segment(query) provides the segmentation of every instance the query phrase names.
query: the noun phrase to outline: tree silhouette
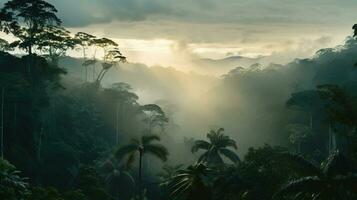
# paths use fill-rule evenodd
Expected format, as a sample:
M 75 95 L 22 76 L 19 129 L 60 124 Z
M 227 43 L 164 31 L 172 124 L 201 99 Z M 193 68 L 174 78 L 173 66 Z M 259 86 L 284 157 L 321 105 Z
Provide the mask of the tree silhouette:
M 4 6 L 0 12 L 0 27 L 3 32 L 10 34 L 10 33 L 19 39 L 16 43 L 19 48 L 24 49 L 31 55 L 33 51 L 33 47 L 39 42 L 38 34 L 44 31 L 45 28 L 50 25 L 60 25 L 61 21 L 56 15 L 57 11 L 55 7 L 49 3 L 43 0 L 11 0 L 4 4 Z
M 47 57 L 53 65 L 57 66 L 58 64 L 58 59 L 66 54 L 67 51 L 74 48 L 76 44 L 76 40 L 75 40 L 70 36 L 70 32 L 66 30 L 62 27 L 56 26 L 48 26 L 44 28 L 42 32 L 37 35 L 39 36 L 37 36 L 40 40 L 37 44 L 39 50 L 43 52 L 45 57 Z
M 77 44 L 81 47 L 83 55 L 84 62 L 83 62 L 82 66 L 85 67 L 85 80 L 87 83 L 88 79 L 88 67 L 92 65 L 94 69 L 96 62 L 95 56 L 94 54 L 92 59 L 88 59 L 87 55 L 87 51 L 90 46 L 94 46 L 96 37 L 90 34 L 82 32 L 77 32 L 79 33 L 76 33 L 74 38 L 75 38 Z M 93 71 L 94 73 L 94 70 Z
M 138 179 L 139 195 L 142 200 L 143 193 L 142 188 L 142 159 L 145 154 L 150 154 L 162 160 L 162 161 L 166 161 L 167 160 L 168 152 L 166 148 L 162 145 L 153 143 L 155 141 L 160 141 L 160 137 L 156 135 L 143 135 L 140 140 L 136 139 L 132 139 L 131 143 L 130 143 L 119 148 L 115 153 L 116 158 L 120 161 L 121 160 L 123 160 L 126 156 L 126 163 L 127 167 L 131 166 L 135 160 L 135 159 L 138 153 L 139 155 L 139 167 L 138 169 L 139 175 Z
M 114 48 L 114 49 L 107 51 L 106 50 L 104 51 L 105 53 L 102 65 L 102 68 L 100 72 L 97 77 L 96 82 L 99 86 L 106 73 L 114 66 L 121 62 L 121 63 L 125 63 L 126 61 L 126 57 L 122 55 L 118 48 Z
M 232 147 L 237 150 L 236 142 L 228 136 L 223 135 L 224 128 L 221 128 L 216 131 L 212 130 L 207 134 L 207 138 L 209 139 L 209 142 L 202 140 L 196 140 L 191 150 L 194 153 L 201 149 L 206 151 L 199 157 L 199 162 L 205 162 L 210 165 L 220 165 L 224 164 L 224 162 L 221 156 L 222 155 L 226 157 L 230 160 L 235 163 L 238 163 L 240 160 L 236 153 L 229 149 L 228 148 L 228 147 Z
M 150 134 L 152 133 L 154 128 L 157 127 L 163 129 L 165 124 L 167 123 L 169 119 L 166 116 L 164 112 L 161 108 L 161 107 L 155 104 L 149 104 L 141 106 L 141 112 L 142 110 L 145 114 L 144 122 L 148 125 L 147 130 L 148 134 Z
M 9 42 L 1 38 L 0 39 L 0 51 L 4 52 L 8 51 L 12 51 L 14 49 L 10 44 Z
M 102 48 L 104 57 L 105 57 L 105 56 L 109 50 L 114 49 L 112 48 L 118 47 L 118 44 L 112 40 L 107 38 L 101 38 L 97 39 L 93 39 L 93 44 L 97 46 L 98 47 Z
M 112 84 L 111 88 L 108 88 L 103 91 L 104 93 L 104 97 L 111 100 L 111 104 L 112 103 L 116 106 L 114 114 L 115 121 L 114 128 L 116 132 L 116 140 L 115 144 L 118 145 L 119 143 L 119 136 L 120 124 L 119 122 L 121 121 L 122 128 L 124 131 L 125 126 L 126 114 L 126 109 L 124 109 L 128 106 L 136 106 L 138 98 L 139 98 L 136 94 L 131 91 L 132 89 L 130 85 L 129 84 L 118 82 L 120 83 L 116 83 Z
M 354 33 L 353 37 L 357 37 L 357 24 L 354 24 L 352 28 L 354 31 Z
M 107 185 L 108 190 L 119 200 L 126 200 L 124 199 L 130 200 L 133 195 L 135 182 L 131 175 L 120 165 L 115 158 L 111 158 L 111 159 L 106 160 L 101 167 L 100 171 L 103 176 L 105 181 Z
M 279 192 L 275 196 L 276 198 L 281 197 L 287 198 L 292 196 L 296 199 L 314 199 L 318 200 L 333 199 L 352 199 L 356 198 L 357 192 L 357 172 L 354 164 L 340 153 L 337 151 L 332 154 L 322 163 L 320 167 L 298 155 L 285 154 L 285 157 L 299 166 L 300 170 L 304 170 L 309 175 L 296 180 L 291 181 L 282 187 Z

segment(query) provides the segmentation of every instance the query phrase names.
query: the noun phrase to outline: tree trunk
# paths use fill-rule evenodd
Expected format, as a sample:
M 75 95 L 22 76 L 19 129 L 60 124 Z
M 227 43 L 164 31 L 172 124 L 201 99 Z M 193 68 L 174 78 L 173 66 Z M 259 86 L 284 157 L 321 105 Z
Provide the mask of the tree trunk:
M 5 87 L 2 87 L 2 96 L 1 100 L 2 98 L 1 105 L 1 157 L 3 160 L 4 156 L 4 101 L 5 91 Z
M 139 200 L 143 200 L 142 182 L 142 157 L 143 151 L 141 148 L 139 151 L 139 176 L 138 180 L 139 194 Z
M 107 70 L 102 70 L 102 73 L 101 71 L 100 76 L 99 75 L 97 80 L 99 84 L 100 84 L 103 79 L 105 75 L 109 70 L 110 69 L 105 69 Z
M 104 69 L 102 69 L 99 73 L 96 80 L 97 83 L 100 83 L 100 81 L 102 74 L 104 71 Z
M 32 55 L 32 45 L 29 45 L 28 48 L 28 54 L 31 55 Z

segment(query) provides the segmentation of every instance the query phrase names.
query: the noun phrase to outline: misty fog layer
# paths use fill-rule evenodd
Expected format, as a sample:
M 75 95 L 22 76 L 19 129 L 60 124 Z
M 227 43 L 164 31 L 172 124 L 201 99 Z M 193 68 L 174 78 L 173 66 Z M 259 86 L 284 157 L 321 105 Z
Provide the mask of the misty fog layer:
M 238 67 L 219 77 L 183 72 L 173 68 L 155 67 L 148 67 L 144 65 L 131 63 L 123 64 L 112 70 L 105 80 L 104 85 L 109 85 L 115 82 L 125 82 L 131 85 L 133 89 L 139 96 L 139 102 L 145 103 L 154 102 L 161 106 L 170 118 L 171 127 L 175 127 L 168 130 L 167 134 L 177 139 L 180 144 L 183 138 L 203 138 L 208 130 L 220 127 L 225 127 L 226 133 L 238 141 L 240 154 L 244 154 L 249 146 L 261 145 L 265 143 L 274 144 L 285 144 L 281 141 L 287 141 L 288 135 L 287 130 L 280 127 L 286 127 L 297 113 L 287 108 L 286 103 L 292 93 L 306 90 L 315 89 L 317 85 L 326 84 L 345 84 L 353 81 L 356 74 L 354 67 L 357 45 L 355 40 L 347 38 L 345 44 L 332 48 L 319 50 L 313 57 L 305 59 L 297 59 L 285 65 L 272 64 L 264 65 L 256 64 L 246 68 Z M 71 75 L 65 79 L 83 79 L 83 70 L 78 59 L 66 58 L 62 60 L 61 65 L 69 69 Z

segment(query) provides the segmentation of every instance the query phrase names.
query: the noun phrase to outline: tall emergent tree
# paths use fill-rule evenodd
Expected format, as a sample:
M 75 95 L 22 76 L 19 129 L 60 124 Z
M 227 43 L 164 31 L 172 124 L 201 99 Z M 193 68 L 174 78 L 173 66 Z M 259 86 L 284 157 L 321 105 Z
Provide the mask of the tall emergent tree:
M 0 29 L 7 34 L 11 34 L 19 40 L 15 42 L 19 48 L 24 49 L 30 56 L 33 52 L 33 47 L 37 45 L 40 40 L 38 37 L 41 32 L 43 32 L 46 27 L 53 25 L 61 26 L 61 21 L 56 15 L 57 11 L 55 7 L 49 3 L 43 0 L 11 0 L 4 4 L 4 7 L 0 11 Z
M 102 68 L 97 77 L 96 82 L 99 85 L 103 79 L 106 73 L 114 66 L 121 62 L 121 63 L 125 63 L 126 61 L 126 57 L 122 55 L 122 54 L 117 47 L 108 51 L 105 50 L 105 53 L 102 65 Z
M 110 39 L 106 38 L 102 38 L 98 39 L 93 39 L 93 44 L 103 50 L 103 57 L 102 68 L 97 77 L 95 81 L 96 84 L 99 85 L 107 72 L 114 66 L 116 66 L 119 62 L 124 63 L 127 61 L 126 58 L 121 52 L 118 47 L 119 45 L 114 41 Z
M 126 145 L 119 148 L 116 152 L 116 156 L 118 160 L 122 160 L 125 156 L 127 158 L 126 162 L 129 167 L 135 160 L 137 154 L 139 154 L 139 166 L 138 170 L 139 174 L 138 181 L 139 192 L 139 196 L 142 200 L 143 193 L 142 188 L 142 161 L 143 155 L 148 154 L 154 155 L 156 157 L 162 160 L 162 161 L 166 161 L 167 160 L 168 152 L 166 148 L 161 144 L 157 144 L 151 143 L 155 141 L 160 141 L 160 137 L 156 135 L 143 135 L 140 140 L 136 139 L 133 139 L 132 142 Z
M 88 67 L 91 65 L 93 65 L 93 78 L 94 76 L 94 70 L 96 62 L 95 55 L 94 55 L 92 59 L 89 59 L 87 56 L 87 52 L 88 48 L 94 45 L 95 45 L 95 43 L 96 37 L 90 34 L 83 32 L 78 32 L 77 34 L 76 32 L 74 39 L 75 37 L 76 42 L 81 48 L 83 54 L 83 58 L 84 62 L 82 64 L 83 67 L 85 67 L 85 82 L 89 81 L 88 80 Z
M 38 49 L 43 53 L 46 58 L 48 58 L 52 65 L 56 66 L 58 65 L 58 61 L 60 57 L 65 55 L 67 51 L 67 50 L 72 49 L 74 48 L 76 44 L 76 40 L 75 40 L 70 36 L 70 32 L 59 26 L 48 26 L 44 28 L 42 32 L 38 34 L 38 38 L 39 40 L 37 43 Z
M 202 140 L 196 140 L 191 150 L 194 153 L 201 149 L 205 150 L 205 152 L 200 156 L 199 161 L 200 162 L 204 162 L 210 165 L 220 165 L 224 164 L 224 162 L 221 156 L 222 155 L 226 157 L 233 162 L 236 163 L 240 161 L 239 157 L 237 156 L 235 152 L 229 149 L 228 148 L 228 147 L 232 147 L 237 150 L 237 146 L 235 141 L 228 136 L 224 135 L 223 132 L 224 130 L 225 129 L 221 128 L 216 131 L 212 130 L 207 134 L 207 138 L 209 139 L 209 142 Z

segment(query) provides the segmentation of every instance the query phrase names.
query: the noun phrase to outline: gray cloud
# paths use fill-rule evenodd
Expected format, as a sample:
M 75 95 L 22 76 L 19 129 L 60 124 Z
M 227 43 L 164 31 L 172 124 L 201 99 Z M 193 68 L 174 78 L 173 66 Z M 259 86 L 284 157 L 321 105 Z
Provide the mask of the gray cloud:
M 313 1 L 305 0 L 298 1 L 288 0 L 277 0 L 273 1 L 263 0 L 252 0 L 248 1 L 242 0 L 222 0 L 220 1 L 206 0 L 106 0 L 49 0 L 60 10 L 60 14 L 67 26 L 82 26 L 94 23 L 106 23 L 112 21 L 136 21 L 157 20 L 180 21 L 195 23 L 253 23 L 257 24 L 278 23 L 337 23 L 353 17 L 354 12 L 353 8 L 357 6 L 357 2 L 352 0 L 317 0 Z
M 351 31 L 350 26 L 355 23 L 355 9 L 357 5 L 357 0 L 302 0 L 298 1 L 292 0 L 208 0 L 47 0 L 57 7 L 59 16 L 63 19 L 65 26 L 73 31 L 87 31 L 99 36 L 124 39 L 137 39 L 150 40 L 159 38 L 182 42 L 189 44 L 211 44 L 215 46 L 222 46 L 238 48 L 242 48 L 242 52 L 248 53 L 264 53 L 275 54 L 283 52 L 297 52 L 289 58 L 308 56 L 314 51 L 327 45 L 334 45 L 340 43 Z M 322 36 L 329 41 L 317 41 Z M 302 44 L 308 44 L 308 51 L 306 51 Z M 313 45 L 309 45 L 309 41 L 313 41 Z M 7 0 L 0 0 L 1 4 Z M 296 51 L 296 47 L 303 47 Z

